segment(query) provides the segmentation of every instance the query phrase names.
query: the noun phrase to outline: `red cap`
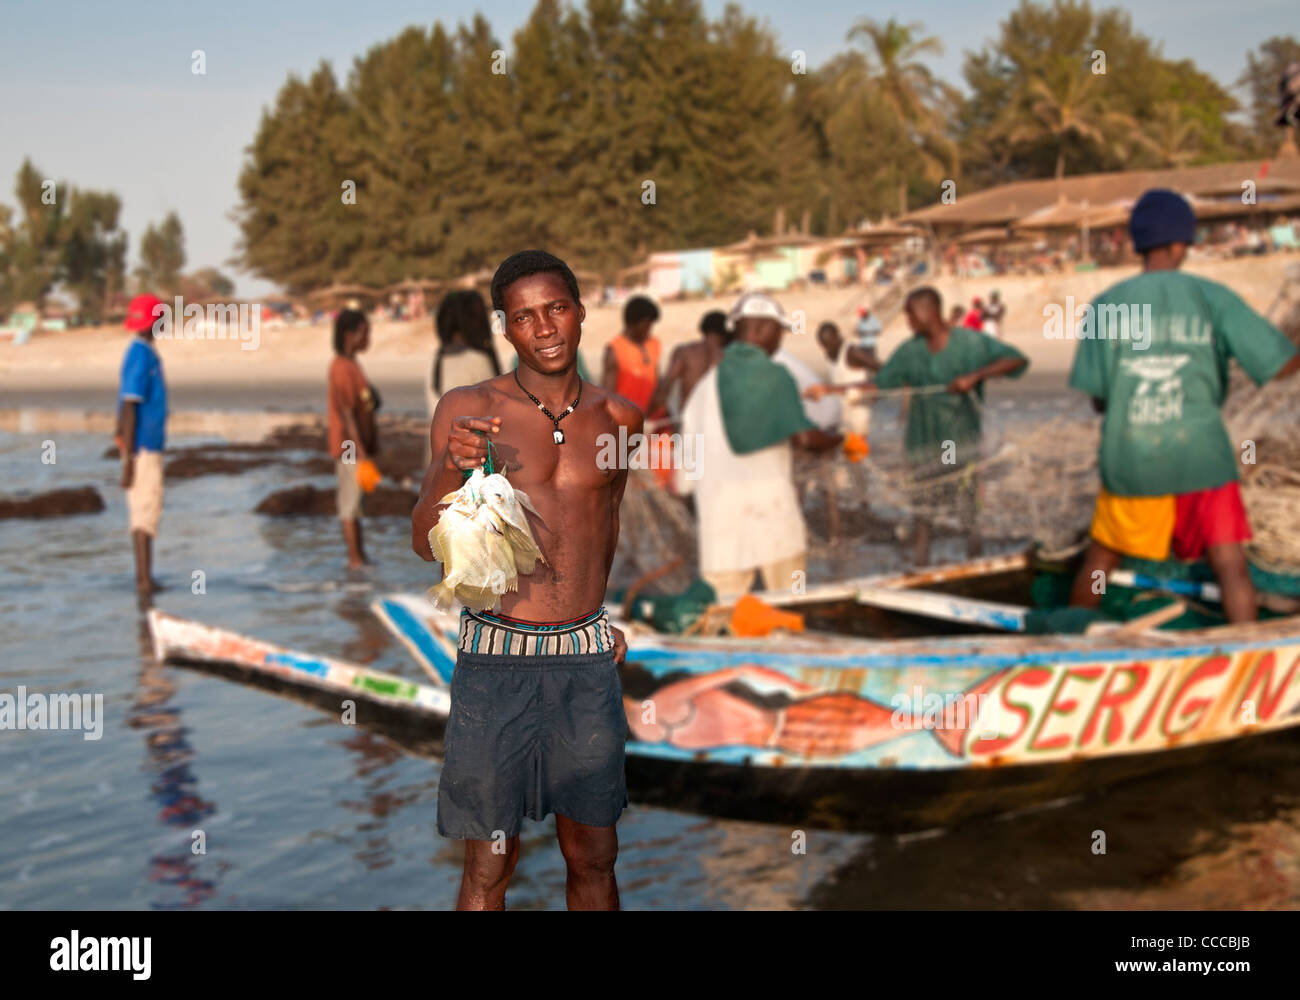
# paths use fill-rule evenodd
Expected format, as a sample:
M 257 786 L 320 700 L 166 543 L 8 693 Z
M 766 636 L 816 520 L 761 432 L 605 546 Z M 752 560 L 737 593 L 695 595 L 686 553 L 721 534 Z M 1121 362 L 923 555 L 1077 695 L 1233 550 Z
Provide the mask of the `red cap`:
M 125 328 L 129 331 L 138 332 L 150 329 L 158 317 L 155 313 L 155 308 L 165 306 L 163 302 L 153 294 L 143 293 L 134 297 L 129 304 L 124 323 Z

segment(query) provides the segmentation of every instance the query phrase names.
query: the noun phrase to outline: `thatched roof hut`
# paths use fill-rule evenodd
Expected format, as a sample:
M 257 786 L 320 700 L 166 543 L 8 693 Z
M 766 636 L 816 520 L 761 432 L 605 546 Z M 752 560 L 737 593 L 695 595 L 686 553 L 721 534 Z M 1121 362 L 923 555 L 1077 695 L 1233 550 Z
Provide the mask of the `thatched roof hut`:
M 1253 160 L 1180 168 L 1109 172 L 1015 182 L 959 196 L 953 203 L 932 205 L 902 216 L 899 221 L 931 225 L 940 236 L 954 236 L 971 229 L 1009 225 L 1061 202 L 1099 206 L 1135 200 L 1147 189 L 1161 187 L 1191 193 L 1224 190 L 1240 194 L 1243 181 L 1254 180 L 1258 191 L 1278 190 L 1282 185 L 1300 185 L 1300 156 L 1281 155 L 1271 160 Z

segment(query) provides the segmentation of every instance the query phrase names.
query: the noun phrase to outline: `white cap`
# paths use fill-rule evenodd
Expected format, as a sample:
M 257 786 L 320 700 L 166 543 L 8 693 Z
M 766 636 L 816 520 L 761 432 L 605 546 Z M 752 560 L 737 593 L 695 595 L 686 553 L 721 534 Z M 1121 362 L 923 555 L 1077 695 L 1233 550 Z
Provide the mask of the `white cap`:
M 773 319 L 786 329 L 791 329 L 792 323 L 785 315 L 780 305 L 768 295 L 752 291 L 741 296 L 733 306 L 727 318 L 728 330 L 734 330 L 737 322 L 744 318 L 764 318 Z

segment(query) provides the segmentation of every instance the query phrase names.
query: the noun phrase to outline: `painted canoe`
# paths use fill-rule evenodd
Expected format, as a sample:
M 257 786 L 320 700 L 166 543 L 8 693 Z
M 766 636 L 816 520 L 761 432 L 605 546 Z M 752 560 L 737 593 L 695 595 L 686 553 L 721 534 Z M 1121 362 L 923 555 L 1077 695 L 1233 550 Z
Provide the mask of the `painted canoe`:
M 948 586 L 955 612 L 944 621 L 854 602 L 857 589 L 875 604 L 884 590 L 914 586 L 917 578 L 879 577 L 809 589 L 804 595 L 763 595 L 775 603 L 801 608 L 810 623 L 858 629 L 859 636 L 815 631 L 764 639 L 663 636 L 610 615 L 626 633 L 630 652 L 621 673 L 629 731 L 627 771 L 633 801 L 724 816 L 832 827 L 911 829 L 943 825 L 967 816 L 1004 811 L 1095 789 L 1113 781 L 1222 754 L 1229 744 L 1277 730 L 1300 743 L 1300 640 L 1300 617 L 1192 631 L 1036 636 L 1009 634 L 1015 627 L 997 601 L 960 599 L 963 590 L 1005 597 L 1023 583 L 1024 557 L 1003 558 L 922 573 L 925 586 Z M 399 594 L 378 599 L 372 608 L 426 669 L 447 680 L 454 664 L 458 616 L 437 611 L 424 596 Z M 938 625 L 961 634 L 942 637 L 908 635 Z M 987 622 L 962 618 L 972 602 L 978 615 L 993 606 Z M 903 638 L 875 638 L 879 631 L 903 633 Z
M 349 711 L 357 723 L 418 730 L 440 740 L 450 706 L 449 692 L 443 687 L 419 683 L 342 660 L 291 650 L 236 633 L 152 609 L 148 616 L 155 656 L 161 662 L 186 664 L 296 697 L 314 706 L 339 714 Z

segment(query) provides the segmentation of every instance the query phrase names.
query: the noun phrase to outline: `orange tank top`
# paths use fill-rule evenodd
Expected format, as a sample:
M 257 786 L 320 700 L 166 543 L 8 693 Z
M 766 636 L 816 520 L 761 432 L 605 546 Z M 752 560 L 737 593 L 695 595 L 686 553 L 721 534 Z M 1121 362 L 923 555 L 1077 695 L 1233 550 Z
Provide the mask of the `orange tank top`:
M 657 385 L 661 343 L 651 336 L 640 346 L 621 334 L 610 342 L 618 368 L 615 392 L 627 399 L 644 412 L 647 410 Z

